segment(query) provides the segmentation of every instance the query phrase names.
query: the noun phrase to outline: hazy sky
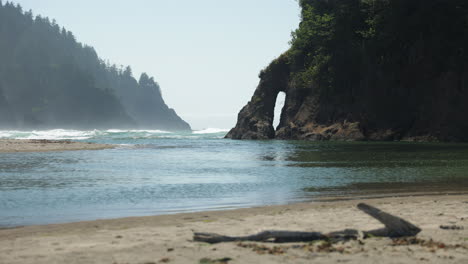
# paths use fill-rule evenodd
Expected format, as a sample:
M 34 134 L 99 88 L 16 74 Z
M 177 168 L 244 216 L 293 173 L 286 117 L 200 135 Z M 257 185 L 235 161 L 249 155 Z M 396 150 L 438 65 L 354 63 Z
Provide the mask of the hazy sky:
M 56 20 L 58 24 L 73 32 L 78 41 L 94 47 L 101 58 L 119 65 L 130 65 L 137 80 L 141 72 L 145 72 L 154 77 L 161 87 L 165 101 L 171 107 L 195 129 L 200 129 L 209 127 L 230 128 L 235 125 L 237 113 L 249 100 L 258 83 L 258 73 L 272 60 L 288 49 L 291 31 L 297 27 L 299 22 L 299 4 L 293 0 L 130 0 L 13 0 L 22 5 L 25 10 L 32 9 L 35 15 L 39 14 Z

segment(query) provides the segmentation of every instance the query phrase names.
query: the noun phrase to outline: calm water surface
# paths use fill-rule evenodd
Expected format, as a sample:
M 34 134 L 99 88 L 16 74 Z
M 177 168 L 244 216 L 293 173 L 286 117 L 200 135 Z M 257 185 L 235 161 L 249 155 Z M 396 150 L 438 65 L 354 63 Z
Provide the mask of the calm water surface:
M 223 209 L 298 202 L 331 195 L 352 195 L 423 191 L 465 190 L 468 186 L 468 144 L 394 143 L 355 143 L 280 141 L 237 141 L 222 139 L 225 131 L 209 130 L 192 133 L 166 133 L 159 131 L 76 131 L 54 130 L 28 132 L 0 131 L 0 138 L 32 138 L 69 139 L 103 143 L 119 144 L 118 148 L 109 150 L 39 153 L 24 153 L 0 154 L 0 226 L 11 226 L 56 223 L 97 219 Z

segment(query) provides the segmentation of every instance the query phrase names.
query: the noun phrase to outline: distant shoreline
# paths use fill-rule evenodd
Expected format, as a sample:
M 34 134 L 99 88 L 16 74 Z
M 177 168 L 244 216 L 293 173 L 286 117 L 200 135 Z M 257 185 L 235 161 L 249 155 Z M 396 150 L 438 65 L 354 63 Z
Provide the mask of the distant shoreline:
M 31 226 L 0 230 L 0 255 L 6 263 L 61 263 L 71 259 L 76 263 L 196 263 L 205 258 L 214 259 L 232 258 L 232 263 L 303 263 L 313 260 L 322 263 L 335 263 L 346 260 L 352 263 L 418 263 L 426 258 L 431 263 L 467 263 L 468 259 L 468 194 L 458 195 L 431 195 L 412 197 L 400 197 L 304 203 L 221 211 L 216 211 L 142 217 L 134 217 L 40 226 Z M 388 238 L 372 238 L 359 241 L 350 241 L 343 245 L 336 245 L 336 250 L 322 251 L 315 249 L 304 250 L 301 246 L 308 243 L 281 244 L 259 243 L 229 243 L 210 245 L 191 241 L 194 232 L 211 232 L 229 235 L 244 235 L 251 234 L 264 230 L 287 230 L 328 232 L 350 228 L 361 230 L 368 230 L 381 227 L 380 223 L 359 211 L 355 206 L 360 202 L 364 202 L 401 217 L 417 225 L 423 230 L 418 236 L 419 241 L 434 241 L 439 244 L 429 242 L 407 243 L 403 240 L 398 243 Z M 439 226 L 452 226 L 460 228 L 445 230 Z
M 110 149 L 115 147 L 114 145 L 83 142 L 79 142 L 64 140 L 48 140 L 26 139 L 0 139 L 0 153 L 7 153 L 30 152 L 44 152 L 67 151 L 90 150 L 97 150 Z

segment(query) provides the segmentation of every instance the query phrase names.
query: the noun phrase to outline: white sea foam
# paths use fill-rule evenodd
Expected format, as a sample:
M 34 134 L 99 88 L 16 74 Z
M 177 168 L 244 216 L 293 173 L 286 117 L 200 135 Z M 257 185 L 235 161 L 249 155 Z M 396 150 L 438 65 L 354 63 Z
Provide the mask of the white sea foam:
M 75 130 L 61 129 L 45 130 L 23 131 L 10 130 L 8 131 L 0 131 L 0 139 L 36 139 L 59 140 L 64 140 L 111 139 L 154 139 L 163 138 L 168 139 L 172 138 L 177 139 L 183 139 L 212 138 L 223 138 L 219 134 L 228 132 L 228 129 L 208 128 L 207 129 L 190 132 L 171 132 L 160 130 L 131 130 L 119 129 L 97 130 Z
M 40 131 L 36 130 L 32 131 L 0 131 L 0 138 L 19 139 L 41 139 L 56 140 L 71 139 L 78 140 L 87 139 L 96 135 L 98 132 L 97 130 L 87 131 L 70 130 L 60 129 L 54 129 L 52 130 L 44 130 Z
M 112 133 L 144 133 L 161 134 L 165 134 L 172 133 L 172 132 L 160 130 L 130 130 L 112 129 L 108 129 L 110 130 L 105 130 L 105 132 Z
M 15 131 L 0 131 L 0 138 L 11 138 L 15 136 L 25 135 L 25 134 L 29 135 L 29 132 Z
M 193 134 L 207 134 L 224 133 L 229 132 L 229 129 L 212 128 L 209 128 L 201 130 L 197 131 L 194 131 Z

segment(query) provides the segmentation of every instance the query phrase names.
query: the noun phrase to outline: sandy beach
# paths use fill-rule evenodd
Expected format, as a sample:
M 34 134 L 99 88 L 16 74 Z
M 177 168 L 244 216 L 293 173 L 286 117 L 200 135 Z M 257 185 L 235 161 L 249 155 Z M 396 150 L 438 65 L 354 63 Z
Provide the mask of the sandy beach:
M 219 211 L 145 217 L 140 217 L 40 226 L 31 226 L 0 230 L 0 263 L 136 263 L 140 264 L 159 263 L 356 263 L 468 263 L 468 194 L 453 195 L 423 196 L 317 202 L 224 211 Z M 313 243 L 293 243 L 283 244 L 244 242 L 225 243 L 212 245 L 193 241 L 193 232 L 212 232 L 235 236 L 252 234 L 264 230 L 285 230 L 330 232 L 350 228 L 366 230 L 383 227 L 379 222 L 358 210 L 355 206 L 360 202 L 364 202 L 401 217 L 419 226 L 423 231 L 414 239 L 367 238 L 329 245 L 323 242 Z M 444 229 L 440 227 L 449 225 L 450 229 Z
M 61 140 L 22 140 L 4 139 L 0 139 L 0 153 L 28 152 L 42 152 L 63 151 L 86 150 L 99 150 L 112 148 L 115 147 L 111 145 L 80 142 L 69 141 Z

